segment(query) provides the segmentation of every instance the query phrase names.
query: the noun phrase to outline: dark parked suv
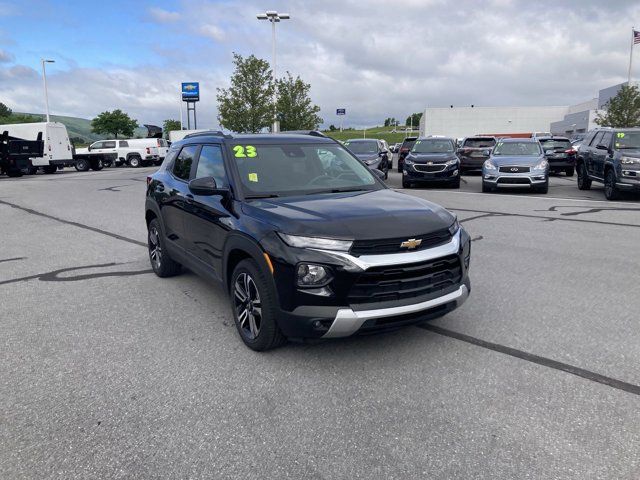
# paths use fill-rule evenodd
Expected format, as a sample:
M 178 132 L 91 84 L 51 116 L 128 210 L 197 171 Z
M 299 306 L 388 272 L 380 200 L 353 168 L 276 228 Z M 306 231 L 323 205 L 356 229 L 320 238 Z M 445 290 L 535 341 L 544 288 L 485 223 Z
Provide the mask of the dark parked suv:
M 544 152 L 546 158 L 549 164 L 550 171 L 556 173 L 561 172 L 565 172 L 567 177 L 572 177 L 575 172 L 575 151 L 572 147 L 571 142 L 567 137 L 553 136 L 551 137 L 536 137 L 540 143 Z
M 621 191 L 631 191 L 640 192 L 640 128 L 624 128 L 620 129 L 600 128 L 589 132 L 578 149 L 577 157 L 578 187 L 582 190 L 589 190 L 593 181 L 604 183 L 605 197 L 609 200 L 618 199 Z
M 457 152 L 460 159 L 460 165 L 461 173 L 471 170 L 478 170 L 482 169 L 484 162 L 489 158 L 491 151 L 496 144 L 496 139 L 493 137 L 487 137 L 475 136 L 465 138 Z
M 388 150 L 382 141 L 375 139 L 351 139 L 344 142 L 344 144 L 355 156 L 366 164 L 371 170 L 378 170 L 384 174 L 384 178 L 387 180 L 391 162 L 391 156 Z
M 419 137 L 405 137 L 405 138 L 400 147 L 398 153 L 398 172 L 402 174 L 404 160 L 410 151 L 413 147 L 418 138 Z
M 444 184 L 456 188 L 460 188 L 460 162 L 455 152 L 456 148 L 454 139 L 439 137 L 427 137 L 418 139 L 404 161 L 402 183 L 403 188 L 410 188 L 415 184 Z
M 160 278 L 179 274 L 182 265 L 204 276 L 221 281 L 228 293 L 237 329 L 245 345 L 255 350 L 266 350 L 284 342 L 286 338 L 327 338 L 348 336 L 360 332 L 382 331 L 442 316 L 463 303 L 469 294 L 470 237 L 451 213 L 434 203 L 387 188 L 383 182 L 342 145 L 314 131 L 306 135 L 226 135 L 216 132 L 202 132 L 173 143 L 160 169 L 148 178 L 145 215 L 148 228 L 148 249 L 152 268 Z

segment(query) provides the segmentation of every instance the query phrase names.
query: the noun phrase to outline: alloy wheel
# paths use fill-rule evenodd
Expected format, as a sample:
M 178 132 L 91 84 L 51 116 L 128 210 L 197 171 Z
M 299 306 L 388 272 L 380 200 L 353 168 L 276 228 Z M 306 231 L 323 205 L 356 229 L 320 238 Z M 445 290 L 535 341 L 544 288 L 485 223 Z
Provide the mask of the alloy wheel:
M 250 340 L 254 340 L 259 336 L 262 319 L 262 313 L 260 296 L 256 285 L 253 279 L 248 273 L 243 272 L 238 275 L 234 284 L 234 304 L 238 321 L 242 332 L 245 337 Z
M 162 249 L 160 243 L 158 231 L 154 226 L 149 231 L 149 240 L 148 244 L 149 252 L 150 259 L 155 270 L 159 270 L 161 266 L 162 262 Z

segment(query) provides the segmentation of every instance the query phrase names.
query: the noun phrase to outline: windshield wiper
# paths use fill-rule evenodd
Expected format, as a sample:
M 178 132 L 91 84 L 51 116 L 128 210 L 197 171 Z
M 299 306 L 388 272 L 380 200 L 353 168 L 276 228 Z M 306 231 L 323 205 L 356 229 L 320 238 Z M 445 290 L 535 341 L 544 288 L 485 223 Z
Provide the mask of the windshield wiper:
M 272 198 L 276 198 L 280 196 L 276 194 L 257 194 L 255 195 L 247 195 L 243 198 L 248 199 L 257 199 Z
M 627 149 L 632 150 L 636 150 L 640 149 L 640 146 L 627 146 L 623 147 L 618 147 L 615 149 L 621 150 L 625 150 Z
M 367 189 L 356 187 L 354 187 L 350 188 L 346 187 L 344 188 L 336 188 L 331 190 L 331 193 L 350 192 L 362 191 L 366 191 Z

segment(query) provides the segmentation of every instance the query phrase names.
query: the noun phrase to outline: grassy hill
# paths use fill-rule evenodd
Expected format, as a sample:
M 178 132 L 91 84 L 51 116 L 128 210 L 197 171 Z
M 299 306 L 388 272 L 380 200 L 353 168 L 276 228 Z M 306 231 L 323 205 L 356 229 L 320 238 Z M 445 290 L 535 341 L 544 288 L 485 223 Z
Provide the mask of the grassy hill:
M 392 128 L 382 127 L 373 127 L 366 130 L 366 138 L 384 139 L 391 145 L 402 141 L 408 135 L 403 132 L 391 133 Z M 344 130 L 343 132 L 337 131 L 323 131 L 324 134 L 332 138 L 342 141 L 357 138 L 362 138 L 365 133 L 363 130 Z M 415 129 L 411 136 L 416 136 L 419 134 Z
M 51 121 L 63 123 L 68 131 L 69 138 L 80 138 L 85 139 L 83 143 L 88 144 L 101 139 L 107 138 L 108 136 L 92 133 L 91 128 L 91 120 L 83 118 L 66 116 L 50 115 Z M 35 118 L 37 122 L 45 121 L 46 117 L 44 114 L 36 114 L 30 113 L 24 114 L 15 112 L 16 115 L 28 115 Z M 135 129 L 134 136 L 137 137 L 143 138 L 147 136 L 147 131 L 144 127 Z

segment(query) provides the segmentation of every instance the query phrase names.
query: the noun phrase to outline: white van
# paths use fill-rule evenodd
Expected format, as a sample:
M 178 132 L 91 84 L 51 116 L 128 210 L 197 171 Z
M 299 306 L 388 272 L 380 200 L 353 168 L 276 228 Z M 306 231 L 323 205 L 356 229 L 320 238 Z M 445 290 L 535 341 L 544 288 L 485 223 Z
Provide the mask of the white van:
M 26 140 L 36 140 L 41 131 L 44 144 L 44 152 L 42 157 L 34 157 L 30 159 L 31 162 L 30 173 L 35 173 L 40 166 L 47 173 L 55 173 L 58 165 L 73 164 L 73 152 L 66 128 L 62 123 L 56 122 L 39 122 L 37 123 L 31 123 L 0 125 L 0 132 L 8 131 L 9 136 L 19 138 Z

